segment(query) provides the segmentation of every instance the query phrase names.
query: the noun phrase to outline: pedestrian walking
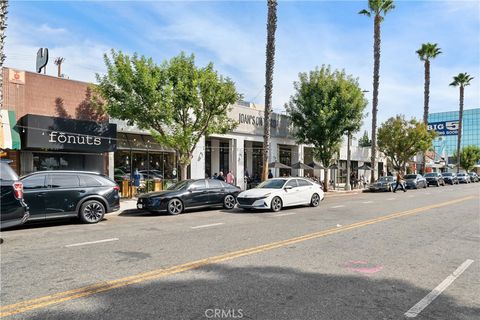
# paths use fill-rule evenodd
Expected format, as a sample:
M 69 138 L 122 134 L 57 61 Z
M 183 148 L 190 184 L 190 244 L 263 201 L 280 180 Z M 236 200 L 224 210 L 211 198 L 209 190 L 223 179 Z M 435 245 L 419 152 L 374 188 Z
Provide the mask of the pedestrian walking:
M 268 175 L 268 179 L 274 178 L 273 177 L 273 175 L 271 170 L 269 169 Z
M 403 177 L 400 172 L 399 170 L 397 173 L 396 182 L 396 184 L 394 189 L 393 192 L 395 193 L 398 187 L 399 185 L 403 191 L 406 192 L 406 189 L 403 184 Z
M 234 185 L 234 176 L 231 170 L 230 169 L 226 177 L 226 182 L 229 184 Z
M 223 171 L 220 171 L 218 176 L 217 177 L 218 180 L 225 181 L 225 177 L 224 176 Z

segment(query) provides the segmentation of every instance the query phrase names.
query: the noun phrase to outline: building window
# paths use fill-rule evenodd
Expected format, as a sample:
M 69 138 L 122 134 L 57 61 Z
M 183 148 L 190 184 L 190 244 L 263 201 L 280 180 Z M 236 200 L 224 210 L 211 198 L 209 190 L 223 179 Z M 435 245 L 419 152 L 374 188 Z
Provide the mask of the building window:
M 219 160 L 220 167 L 220 171 L 222 171 L 225 175 L 228 173 L 229 169 L 229 143 L 227 142 L 221 142 L 220 145 L 220 153 L 219 151 L 220 157 L 220 162 Z

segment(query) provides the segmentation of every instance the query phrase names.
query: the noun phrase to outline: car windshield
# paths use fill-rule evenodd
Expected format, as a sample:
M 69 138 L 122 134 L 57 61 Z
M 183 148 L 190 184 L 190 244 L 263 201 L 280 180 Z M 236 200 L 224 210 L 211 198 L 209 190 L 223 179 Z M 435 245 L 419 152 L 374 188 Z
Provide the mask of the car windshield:
M 287 180 L 285 179 L 270 179 L 272 180 L 267 180 L 258 185 L 257 188 L 279 189 L 281 189 Z
M 177 191 L 180 190 L 185 189 L 187 185 L 188 185 L 190 181 L 186 180 L 179 182 L 169 187 L 167 190 Z
M 438 174 L 434 173 L 428 173 L 424 176 L 427 177 L 434 177 Z
M 393 181 L 393 177 L 389 176 L 385 177 L 381 177 L 378 181 L 379 182 L 389 182 Z
M 415 174 L 410 174 L 408 175 L 407 175 L 403 178 L 408 179 L 416 179 L 417 175 Z
M 442 173 L 443 176 L 452 176 L 452 173 Z

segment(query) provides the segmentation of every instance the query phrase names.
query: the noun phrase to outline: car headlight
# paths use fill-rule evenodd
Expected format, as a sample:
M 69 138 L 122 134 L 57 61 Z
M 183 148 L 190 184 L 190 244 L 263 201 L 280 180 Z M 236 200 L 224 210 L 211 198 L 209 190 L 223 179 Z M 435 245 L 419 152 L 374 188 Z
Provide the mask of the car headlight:
M 260 198 L 260 199 L 264 199 L 269 197 L 271 194 L 272 193 L 268 193 L 266 194 L 261 197 Z

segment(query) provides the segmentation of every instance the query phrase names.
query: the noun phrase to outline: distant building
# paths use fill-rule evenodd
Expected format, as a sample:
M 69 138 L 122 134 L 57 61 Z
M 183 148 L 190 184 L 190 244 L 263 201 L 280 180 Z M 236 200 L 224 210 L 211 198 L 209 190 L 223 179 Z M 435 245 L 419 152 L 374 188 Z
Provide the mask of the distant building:
M 457 150 L 459 115 L 459 110 L 453 111 L 434 113 L 430 113 L 428 117 L 429 129 L 430 130 L 437 132 L 438 136 L 433 140 L 434 162 L 437 164 L 444 159 L 445 165 L 453 164 L 452 157 Z M 462 135 L 461 148 L 471 145 L 480 147 L 480 108 L 474 109 L 466 109 L 463 114 L 462 129 Z

